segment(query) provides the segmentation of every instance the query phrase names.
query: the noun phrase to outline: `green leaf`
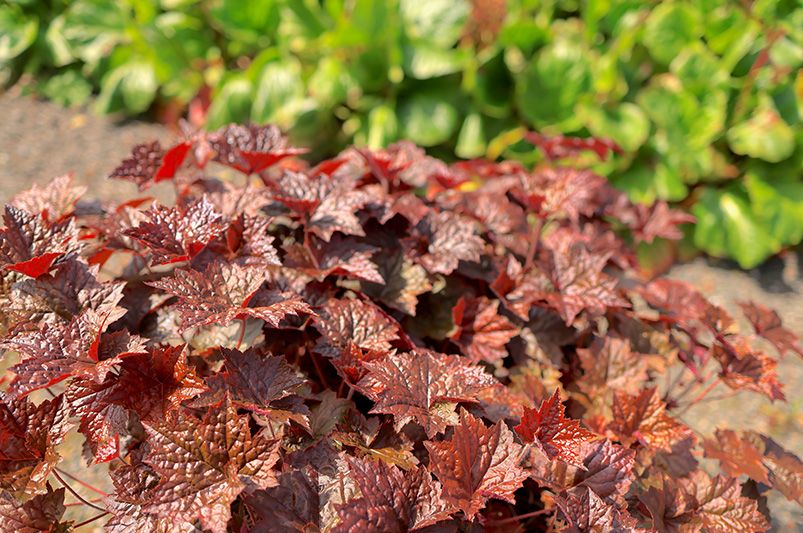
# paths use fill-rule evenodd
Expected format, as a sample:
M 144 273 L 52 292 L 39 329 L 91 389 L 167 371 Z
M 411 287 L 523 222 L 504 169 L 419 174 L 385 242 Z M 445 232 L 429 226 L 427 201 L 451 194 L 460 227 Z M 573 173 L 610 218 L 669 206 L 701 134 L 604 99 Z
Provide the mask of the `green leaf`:
M 703 27 L 700 13 L 693 4 L 682 2 L 663 2 L 654 9 L 648 18 L 644 30 L 643 42 L 654 59 L 663 64 L 669 64 L 681 51 L 687 45 L 696 41 L 702 36 Z
M 462 70 L 466 59 L 466 51 L 462 49 L 446 49 L 435 46 L 426 41 L 414 41 L 404 47 L 404 69 L 411 77 L 419 79 L 427 79 L 446 75 Z
M 466 117 L 460 131 L 455 149 L 455 153 L 459 157 L 468 159 L 483 156 L 485 153 L 487 144 L 483 128 L 483 122 L 480 113 L 473 112 Z
M 252 120 L 257 123 L 275 123 L 281 127 L 288 128 L 292 125 L 294 120 L 302 111 L 305 89 L 301 79 L 301 67 L 297 60 L 288 58 L 282 61 L 271 62 L 266 64 L 256 88 L 252 111 Z
M 27 17 L 19 7 L 14 5 L 4 5 L 0 7 L 0 63 L 9 61 L 17 57 L 30 47 L 36 39 L 39 23 L 38 19 L 34 17 Z
M 676 75 L 685 89 L 699 98 L 704 98 L 706 94 L 712 91 L 718 91 L 727 90 L 730 79 L 729 73 L 721 67 L 719 59 L 709 50 L 699 42 L 684 49 L 670 64 L 670 72 Z
M 795 148 L 794 131 L 781 117 L 770 103 L 766 103 L 757 109 L 749 119 L 731 128 L 727 133 L 728 144 L 733 152 L 771 162 L 778 162 L 784 160 L 792 154 Z
M 424 146 L 432 146 L 442 143 L 449 139 L 457 128 L 458 116 L 458 111 L 452 103 L 454 95 L 449 95 L 447 91 L 430 89 L 419 91 L 400 101 L 398 108 L 398 119 L 405 137 L 417 144 Z
M 764 228 L 751 209 L 749 200 L 741 187 L 732 187 L 725 190 L 705 189 L 692 210 L 697 220 L 694 230 L 694 241 L 696 246 L 714 256 L 721 257 L 730 257 L 736 260 L 742 268 L 753 268 L 779 249 L 777 242 L 773 236 Z
M 395 112 L 392 108 L 386 105 L 381 105 L 372 109 L 368 114 L 367 127 L 368 128 L 365 143 L 370 149 L 377 149 L 386 146 L 397 139 L 398 133 L 398 125 Z
M 470 10 L 470 6 L 468 0 L 400 0 L 401 16 L 406 35 L 413 40 L 426 40 L 438 47 L 449 48 L 455 44 L 462 32 Z
M 132 23 L 129 13 L 125 11 L 120 3 L 103 0 L 78 0 L 73 2 L 65 13 L 65 20 L 63 30 L 63 35 L 73 51 L 74 55 L 92 67 L 109 54 L 109 50 L 130 38 L 126 34 L 127 26 Z
M 332 107 L 347 100 L 350 92 L 354 91 L 356 96 L 361 95 L 361 90 L 348 68 L 342 61 L 335 57 L 328 56 L 321 59 L 309 80 L 308 85 L 311 96 L 325 106 Z
M 40 82 L 37 86 L 37 91 L 46 97 L 66 107 L 81 105 L 88 101 L 92 93 L 92 86 L 87 79 L 75 70 L 67 70 L 67 71 L 54 75 Z
M 119 111 L 126 111 L 132 114 L 142 113 L 148 109 L 153 101 L 158 90 L 158 85 L 155 73 L 152 65 L 142 62 L 128 62 L 112 70 L 105 75 L 101 83 L 101 91 L 96 104 L 98 111 L 102 113 L 111 113 Z
M 236 56 L 251 50 L 256 50 L 269 44 L 272 37 L 276 35 L 279 22 L 279 10 L 276 2 L 269 0 L 254 1 L 250 0 L 216 0 L 209 11 L 210 21 L 216 28 L 220 29 L 227 40 L 232 55 Z
M 245 122 L 249 119 L 251 112 L 251 104 L 253 100 L 253 86 L 250 80 L 244 75 L 235 75 L 226 80 L 218 90 L 213 98 L 207 114 L 207 121 L 206 128 L 215 129 L 233 122 Z
M 779 241 L 780 245 L 786 246 L 799 244 L 803 238 L 803 182 L 799 177 L 792 174 L 783 179 L 772 179 L 768 176 L 760 175 L 758 171 L 751 171 L 746 174 L 744 183 L 750 199 L 751 208 L 770 234 Z
M 611 138 L 621 146 L 624 151 L 635 152 L 645 143 L 650 131 L 650 124 L 648 118 L 638 106 L 625 101 L 613 109 L 607 109 L 597 105 L 582 105 L 579 109 L 584 124 L 593 136 Z
M 517 102 L 525 119 L 538 128 L 553 126 L 562 131 L 568 131 L 579 126 L 579 121 L 575 113 L 575 106 L 591 86 L 591 77 L 588 52 L 578 43 L 568 39 L 561 39 L 542 50 L 517 79 Z

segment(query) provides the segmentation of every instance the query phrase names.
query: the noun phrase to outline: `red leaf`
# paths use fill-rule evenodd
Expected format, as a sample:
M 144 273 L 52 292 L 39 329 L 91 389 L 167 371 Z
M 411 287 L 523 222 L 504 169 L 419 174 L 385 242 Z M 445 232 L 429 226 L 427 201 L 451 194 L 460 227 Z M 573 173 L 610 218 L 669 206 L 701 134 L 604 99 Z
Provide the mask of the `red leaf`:
M 579 382 L 580 388 L 592 399 L 601 397 L 608 389 L 624 391 L 631 394 L 636 394 L 647 378 L 647 363 L 642 354 L 632 351 L 629 340 L 610 336 L 595 339 L 590 348 L 577 348 L 577 354 L 584 372 L 583 377 Z
M 141 192 L 157 182 L 173 178 L 176 172 L 183 162 L 191 146 L 189 142 L 184 142 L 174 146 L 165 151 L 158 141 L 136 145 L 129 156 L 108 176 L 112 178 L 130 181 L 136 184 Z
M 181 331 L 210 324 L 226 325 L 236 319 L 249 316 L 263 320 L 272 327 L 276 327 L 288 315 L 313 314 L 308 305 L 295 295 L 273 291 L 266 292 L 258 301 L 261 305 L 249 306 L 257 292 L 265 281 L 265 272 L 259 268 L 241 267 L 235 264 L 220 262 L 212 262 L 203 273 L 190 269 L 177 269 L 172 277 L 167 277 L 149 284 L 177 297 L 176 308 L 181 316 Z
M 68 429 L 61 396 L 35 405 L 26 398 L 11 399 L 0 392 L 0 460 L 2 464 L 0 471 L 0 484 L 8 490 L 30 494 L 42 492 L 51 473 L 60 458 L 55 449 L 61 442 Z
M 15 396 L 24 396 L 35 390 L 48 387 L 72 376 L 86 376 L 101 383 L 109 371 L 121 362 L 121 358 L 144 351 L 144 340 L 136 336 L 132 337 L 126 332 L 101 336 L 108 325 L 123 314 L 122 309 L 112 313 L 101 314 L 88 309 L 67 323 L 61 322 L 55 325 L 44 323 L 40 330 L 19 332 L 3 341 L 2 346 L 19 352 L 25 358 L 11 369 L 17 376 L 8 389 Z
M 680 224 L 696 222 L 695 217 L 687 213 L 669 208 L 667 202 L 659 201 L 650 206 L 642 204 L 630 204 L 625 197 L 621 197 L 623 201 L 612 210 L 612 215 L 626 224 L 631 230 L 637 242 L 652 243 L 656 237 L 672 240 L 680 240 L 684 235 L 678 227 Z
M 268 440 L 263 433 L 252 435 L 247 417 L 239 416 L 231 403 L 226 400 L 220 409 L 211 411 L 202 419 L 182 415 L 176 421 L 146 425 L 150 450 L 145 462 L 162 477 L 161 482 L 145 495 L 140 505 L 140 513 L 158 518 L 170 518 L 174 528 L 186 528 L 199 519 L 203 527 L 215 533 L 223 533 L 231 516 L 230 505 L 247 486 L 265 488 L 276 485 L 276 472 L 272 469 L 279 459 L 279 440 Z
M 452 310 L 453 321 L 456 328 L 449 336 L 473 362 L 484 361 L 491 363 L 502 359 L 507 356 L 506 344 L 519 333 L 519 329 L 506 318 L 498 313 L 499 301 L 484 297 L 467 299 L 462 296 Z
M 671 453 L 673 444 L 686 438 L 693 437 L 692 431 L 666 414 L 666 404 L 661 400 L 657 389 L 651 388 L 642 391 L 634 397 L 619 391 L 614 391 L 612 422 L 607 427 L 627 446 L 636 441 L 640 442 L 644 445 Z
M 31 188 L 16 195 L 9 203 L 14 207 L 35 215 L 41 215 L 43 220 L 47 223 L 55 223 L 60 222 L 73 214 L 76 201 L 87 191 L 85 186 L 72 187 L 73 174 L 65 174 L 55 178 L 43 188 L 34 183 Z
M 399 431 L 407 422 L 414 421 L 423 426 L 429 438 L 445 430 L 446 426 L 458 424 L 455 409 L 459 402 L 477 402 L 477 393 L 495 383 L 494 378 L 483 371 L 480 367 L 467 364 L 460 357 L 440 354 L 427 350 L 391 355 L 381 360 L 365 362 L 364 367 L 368 368 L 368 375 L 359 382 L 358 387 L 368 396 L 376 402 L 371 412 L 393 414 L 395 427 Z
M 199 394 L 206 390 L 206 386 L 187 363 L 183 346 L 150 349 L 147 353 L 131 355 L 122 360 L 119 375 L 110 375 L 101 383 L 87 379 L 80 379 L 72 382 L 65 393 L 70 415 L 80 417 L 80 431 L 85 435 L 97 463 L 113 460 L 119 453 L 118 433 L 124 429 L 128 419 L 127 410 L 135 411 L 141 421 L 153 422 L 171 418 L 182 402 Z
M 54 490 L 49 490 L 45 493 L 34 497 L 24 502 L 16 499 L 6 491 L 0 492 L 0 530 L 21 533 L 28 533 L 68 531 L 70 527 L 67 523 L 61 523 L 61 519 L 66 509 L 64 502 L 65 488 Z
M 478 262 L 485 248 L 485 243 L 474 231 L 474 223 L 469 219 L 445 211 L 438 213 L 432 213 L 419 223 L 418 229 L 425 244 L 426 248 L 417 259 L 420 264 L 431 273 L 451 274 L 457 268 L 460 261 Z
M 579 155 L 580 152 L 588 150 L 595 152 L 599 159 L 603 161 L 607 159 L 609 152 L 613 152 L 621 154 L 622 150 L 616 143 L 609 139 L 599 138 L 590 138 L 568 137 L 561 135 L 547 136 L 532 131 L 525 133 L 524 137 L 527 141 L 540 148 L 548 159 L 552 160 Z
M 34 278 L 40 277 L 49 271 L 60 257 L 81 251 L 74 222 L 70 220 L 63 222 L 49 224 L 44 221 L 41 215 L 32 215 L 27 212 L 7 204 L 4 215 L 5 228 L 0 229 L 0 262 L 5 268 L 16 271 Z
M 225 222 L 220 214 L 215 211 L 214 207 L 205 197 L 185 208 L 177 207 L 170 209 L 155 204 L 145 215 L 151 220 L 141 222 L 138 226 L 124 231 L 125 235 L 132 237 L 147 247 L 153 255 L 154 264 L 163 264 L 187 260 L 198 254 L 206 245 L 226 228 Z
M 582 459 L 580 455 L 582 444 L 597 439 L 595 434 L 582 428 L 578 421 L 565 418 L 563 405 L 560 400 L 559 390 L 557 389 L 549 399 L 543 401 L 539 409 L 525 408 L 520 424 L 514 428 L 517 434 L 526 442 L 532 442 L 551 460 L 557 459 L 582 468 Z
M 450 506 L 442 499 L 440 484 L 433 480 L 427 470 L 421 467 L 406 472 L 380 461 L 372 461 L 349 459 L 350 473 L 360 491 L 360 496 L 338 506 L 340 521 L 332 531 L 343 533 L 373 530 L 391 533 L 401 533 L 420 530 L 448 518 L 451 510 Z
M 304 468 L 279 474 L 277 486 L 255 492 L 244 499 L 244 503 L 247 507 L 257 518 L 248 531 L 269 531 L 273 529 L 278 529 L 290 531 L 319 531 L 321 527 L 320 518 L 322 504 L 319 486 L 319 477 L 312 467 Z
M 563 531 L 574 533 L 590 531 L 598 532 L 617 531 L 632 531 L 636 529 L 637 521 L 619 508 L 604 501 L 591 489 L 584 487 L 577 491 L 571 492 L 557 498 L 556 502 L 572 526 Z
M 495 498 L 514 503 L 513 493 L 521 486 L 529 474 L 518 466 L 521 446 L 514 443 L 512 433 L 502 421 L 488 428 L 482 422 L 462 410 L 459 423 L 450 439 L 438 442 L 428 441 L 424 443 L 430 455 L 430 467 L 443 485 L 443 498 L 449 504 L 462 510 L 468 519 L 472 519 L 485 505 L 488 499 Z
M 713 346 L 711 351 L 714 357 L 721 365 L 721 379 L 729 387 L 736 390 L 743 389 L 749 390 L 763 394 L 772 400 L 786 400 L 776 370 L 777 362 L 764 353 L 753 349 L 744 338 L 736 338 L 727 344 L 717 343 Z
M 743 302 L 739 304 L 746 317 L 753 327 L 756 334 L 762 337 L 771 343 L 778 351 L 782 355 L 791 352 L 797 353 L 803 357 L 803 348 L 800 347 L 798 336 L 790 330 L 783 327 L 780 316 L 774 311 L 762 305 L 752 302 Z
M 271 125 L 263 126 L 252 126 L 229 125 L 210 135 L 210 145 L 216 153 L 214 160 L 246 174 L 253 174 L 261 172 L 286 157 L 306 153 L 305 149 L 294 148 L 287 145 L 287 141 L 276 126 Z

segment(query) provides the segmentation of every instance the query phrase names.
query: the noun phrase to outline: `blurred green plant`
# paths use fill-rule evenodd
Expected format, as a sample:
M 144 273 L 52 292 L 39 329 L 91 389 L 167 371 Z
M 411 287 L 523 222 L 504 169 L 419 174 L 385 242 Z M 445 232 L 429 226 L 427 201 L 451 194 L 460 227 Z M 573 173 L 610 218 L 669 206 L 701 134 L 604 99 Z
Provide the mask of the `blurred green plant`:
M 84 103 L 94 91 L 99 112 L 137 114 L 151 111 L 168 118 L 177 116 L 191 100 L 213 95 L 205 116 L 209 127 L 240 121 L 274 122 L 324 157 L 351 142 L 375 148 L 406 137 L 442 158 L 505 157 L 535 163 L 540 156 L 522 137 L 528 128 L 548 134 L 592 135 L 614 139 L 627 153 L 596 168 L 637 201 L 670 200 L 686 207 L 699 218 L 689 235 L 696 246 L 712 255 L 733 258 L 744 268 L 754 267 L 770 255 L 803 239 L 803 74 L 803 8 L 797 0 L 682 0 L 654 2 L 635 0 L 265 0 L 6 0 L 0 7 L 0 68 L 7 84 L 32 74 L 37 92 L 67 105 Z

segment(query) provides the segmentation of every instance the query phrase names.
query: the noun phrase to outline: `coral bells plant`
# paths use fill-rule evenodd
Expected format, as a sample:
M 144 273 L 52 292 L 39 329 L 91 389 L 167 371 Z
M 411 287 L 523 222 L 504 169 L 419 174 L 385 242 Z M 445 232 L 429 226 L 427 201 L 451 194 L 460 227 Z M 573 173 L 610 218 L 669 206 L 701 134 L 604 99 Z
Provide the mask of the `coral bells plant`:
M 145 190 L 164 180 L 176 192 L 173 206 L 140 197 L 114 205 L 83 201 L 68 177 L 18 195 L 6 206 L 0 244 L 5 359 L 9 367 L 0 398 L 0 522 L 4 531 L 57 531 L 91 522 L 112 531 L 526 531 L 551 530 L 764 531 L 771 524 L 763 494 L 770 489 L 801 502 L 801 462 L 766 436 L 729 427 L 702 437 L 684 423 L 681 416 L 718 384 L 784 401 L 774 357 L 801 355 L 800 343 L 772 311 L 748 302 L 741 307 L 752 330 L 739 332 L 733 314 L 710 303 L 687 285 L 666 279 L 646 279 L 636 265 L 632 243 L 681 237 L 678 225 L 690 219 L 664 205 L 635 205 L 587 169 L 554 164 L 528 169 L 518 163 L 440 162 L 407 142 L 377 152 L 354 148 L 310 166 L 274 127 L 230 126 L 213 133 L 189 132 L 176 146 L 140 145 L 111 175 Z M 81 433 L 84 461 L 112 478 L 103 498 L 78 496 L 93 513 L 79 525 L 64 518 L 66 498 L 97 488 L 60 463 L 70 431 Z M 564 160 L 587 148 L 605 157 L 611 143 L 532 137 Z

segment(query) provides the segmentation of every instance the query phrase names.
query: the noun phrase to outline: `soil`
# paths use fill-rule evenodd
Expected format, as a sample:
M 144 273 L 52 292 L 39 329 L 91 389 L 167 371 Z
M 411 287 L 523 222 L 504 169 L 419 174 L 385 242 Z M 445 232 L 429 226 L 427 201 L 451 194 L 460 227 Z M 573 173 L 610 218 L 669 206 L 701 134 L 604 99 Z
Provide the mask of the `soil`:
M 0 117 L 4 118 L 0 132 L 0 199 L 5 200 L 34 183 L 44 184 L 57 175 L 73 171 L 76 183 L 89 186 L 88 196 L 109 200 L 134 194 L 134 185 L 107 180 L 106 176 L 127 155 L 134 144 L 154 139 L 169 140 L 173 134 L 162 126 L 138 121 L 116 121 L 112 118 L 96 116 L 86 109 L 69 109 L 21 95 L 17 89 L 0 95 Z M 745 272 L 729 262 L 701 258 L 673 267 L 669 276 L 690 282 L 715 303 L 733 309 L 736 301 L 752 300 L 778 310 L 786 326 L 803 337 L 803 246 L 772 259 L 759 268 Z M 702 436 L 710 436 L 717 427 L 748 428 L 763 432 L 797 455 L 803 456 L 803 394 L 803 359 L 789 356 L 779 362 L 779 372 L 789 401 L 772 403 L 758 395 L 746 393 L 717 400 L 718 396 L 727 394 L 727 389 L 716 389 L 708 396 L 715 399 L 699 404 L 682 415 L 682 419 Z M 771 491 L 769 501 L 776 531 L 795 531 L 803 521 L 803 514 L 798 506 Z M 62 462 L 61 468 L 69 472 L 81 472 L 102 490 L 109 491 L 108 478 L 94 467 L 88 471 L 76 453 L 71 453 L 75 460 Z M 81 506 L 69 507 L 70 517 L 80 520 L 92 517 L 93 513 L 78 515 Z M 74 433 L 68 440 L 67 446 L 80 448 L 81 439 Z M 98 496 L 78 487 L 87 498 Z

